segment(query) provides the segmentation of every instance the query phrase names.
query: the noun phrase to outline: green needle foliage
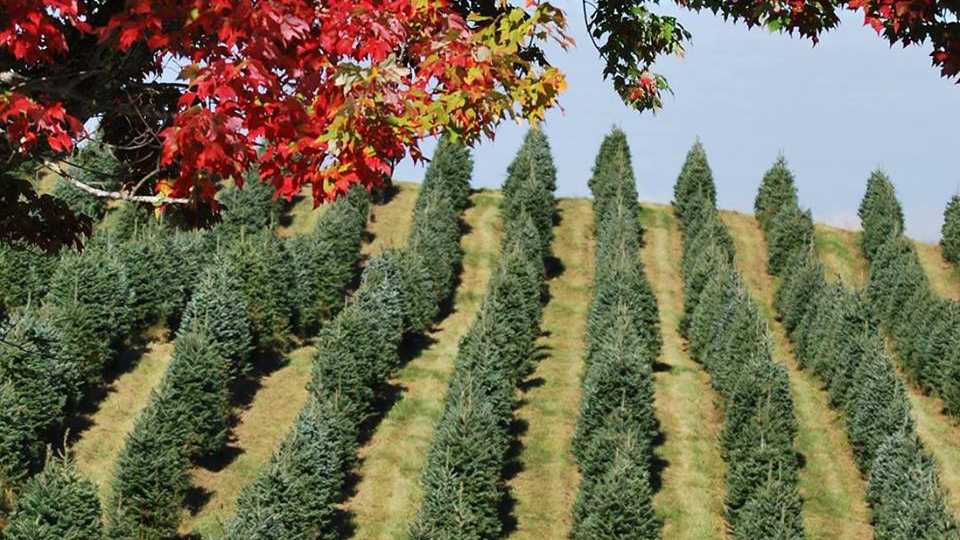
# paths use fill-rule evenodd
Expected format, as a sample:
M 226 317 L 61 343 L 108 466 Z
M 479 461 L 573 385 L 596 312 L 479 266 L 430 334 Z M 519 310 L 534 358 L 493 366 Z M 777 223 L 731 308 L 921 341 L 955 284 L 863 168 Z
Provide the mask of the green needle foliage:
M 101 509 L 95 484 L 80 476 L 72 460 L 67 456 L 61 457 L 49 456 L 42 472 L 28 480 L 17 498 L 15 506 L 1 535 L 6 540 L 63 539 L 71 540 L 94 540 L 102 538 L 100 515 Z
M 686 159 L 674 187 L 673 209 L 684 228 L 693 218 L 693 214 L 703 207 L 704 203 L 697 201 L 697 197 L 704 197 L 708 206 L 716 208 L 716 190 L 712 174 L 703 145 L 697 140 L 688 152 Z
M 952 196 L 944 212 L 944 221 L 941 232 L 941 239 L 940 243 L 944 260 L 954 264 L 960 263 L 960 194 Z
M 454 140 L 449 135 L 445 135 L 440 138 L 429 167 L 425 173 L 423 182 L 421 186 L 421 192 L 428 193 L 436 191 L 447 198 L 454 213 L 459 214 L 463 212 L 469 204 L 470 182 L 473 171 L 473 161 L 468 147 Z M 415 212 L 419 213 L 428 203 L 430 196 L 420 196 L 416 203 Z
M 781 155 L 765 174 L 754 202 L 754 210 L 756 218 L 764 230 L 769 233 L 772 225 L 778 222 L 774 219 L 784 206 L 798 206 L 798 201 L 793 176 L 787 165 L 785 158 Z
M 878 170 L 873 172 L 868 180 L 866 192 L 858 210 L 863 229 L 862 242 L 862 249 L 867 259 L 872 261 L 883 244 L 893 236 L 897 236 L 903 231 L 904 221 L 902 208 L 896 196 L 895 189 L 889 178 L 884 172 Z
M 114 191 L 120 185 L 124 171 L 121 164 L 114 156 L 111 150 L 98 138 L 83 147 L 72 161 L 74 165 L 70 166 L 68 171 L 71 176 L 81 182 L 92 187 L 109 191 Z M 51 195 L 64 201 L 75 214 L 81 214 L 89 217 L 96 221 L 103 217 L 107 209 L 106 199 L 101 198 L 80 189 L 62 178 L 58 180 Z
M 768 272 L 773 275 L 780 275 L 789 262 L 792 255 L 797 251 L 808 250 L 814 244 L 814 224 L 809 210 L 805 212 L 792 204 L 787 204 L 775 215 L 773 223 L 769 226 L 768 243 Z
M 872 175 L 861 211 L 865 229 L 863 243 L 872 265 L 866 295 L 827 282 L 812 246 L 796 250 L 782 270 L 775 305 L 783 320 L 801 366 L 812 369 L 825 383 L 832 405 L 842 410 L 857 464 L 868 479 L 868 497 L 876 539 L 955 538 L 960 534 L 955 519 L 947 508 L 935 466 L 917 437 L 905 389 L 886 352 L 877 319 L 884 320 L 891 328 L 899 352 L 910 351 L 901 360 L 907 374 L 922 385 L 935 385 L 938 379 L 948 409 L 958 396 L 946 377 L 956 376 L 955 334 L 956 309 L 934 301 L 911 243 L 901 236 L 902 217 L 890 183 L 880 172 Z M 737 538 L 783 538 L 790 526 L 768 505 L 778 497 L 794 497 L 782 489 L 780 493 L 767 492 L 755 506 L 748 502 L 739 511 L 739 521 L 751 520 L 763 527 L 741 526 L 734 531 Z
M 0 246 L 0 313 L 29 304 L 38 305 L 46 293 L 50 278 L 58 263 L 57 257 L 47 254 L 32 246 L 2 242 Z
M 503 198 L 502 209 L 505 223 L 518 220 L 523 213 L 527 213 L 533 221 L 540 236 L 542 253 L 549 255 L 553 236 L 552 230 L 556 217 L 554 194 L 556 186 L 556 171 L 546 136 L 537 128 L 528 131 L 521 148 L 508 168 L 507 177 L 503 185 Z
M 232 237 L 255 234 L 264 230 L 271 229 L 276 225 L 280 212 L 280 202 L 274 199 L 274 189 L 268 184 L 261 181 L 259 174 L 256 170 L 250 170 L 244 176 L 243 188 L 234 186 L 226 189 L 220 194 L 219 201 L 223 208 L 221 212 L 222 220 L 216 231 L 227 237 Z

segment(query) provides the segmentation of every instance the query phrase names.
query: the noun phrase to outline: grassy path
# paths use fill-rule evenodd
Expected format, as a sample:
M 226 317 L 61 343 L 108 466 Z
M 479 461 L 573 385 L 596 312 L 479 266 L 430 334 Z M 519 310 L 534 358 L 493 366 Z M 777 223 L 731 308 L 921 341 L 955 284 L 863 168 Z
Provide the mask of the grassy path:
M 960 269 L 949 263 L 943 259 L 939 245 L 914 241 L 921 264 L 930 280 L 933 289 L 943 297 L 956 301 L 960 301 Z
M 419 190 L 419 184 L 404 182 L 395 183 L 396 191 L 386 204 L 372 206 L 367 230 L 373 238 L 362 247 L 362 254 L 367 255 L 379 252 L 385 249 L 401 247 L 405 245 L 412 224 L 413 212 Z
M 72 447 L 80 472 L 98 485 L 101 499 L 105 500 L 114 470 L 114 463 L 122 448 L 126 434 L 133 428 L 136 418 L 149 401 L 151 391 L 162 379 L 168 365 L 173 349 L 173 343 L 165 340 L 152 340 L 133 368 L 113 381 L 108 388 L 106 397 L 100 402 L 99 407 L 89 418 L 90 423 Z
M 404 538 L 418 506 L 421 494 L 420 478 L 435 425 L 442 411 L 443 397 L 452 373 L 460 339 L 472 321 L 481 303 L 488 279 L 496 263 L 500 231 L 498 206 L 500 198 L 499 193 L 481 192 L 472 195 L 473 206 L 466 211 L 464 218 L 470 230 L 460 241 L 464 251 L 464 262 L 451 313 L 434 327 L 429 336 L 431 344 L 403 367 L 392 382 L 401 389 L 400 400 L 387 413 L 370 440 L 360 451 L 359 483 L 355 494 L 347 503 L 347 508 L 354 513 L 355 538 Z
M 867 281 L 868 267 L 865 260 L 857 255 L 859 251 L 860 233 L 854 231 L 832 227 L 827 225 L 815 224 L 815 243 L 817 252 L 827 271 L 827 277 L 837 279 L 849 287 L 861 287 Z
M 718 401 L 705 371 L 687 355 L 684 341 L 678 333 L 678 325 L 683 309 L 683 291 L 681 268 L 681 234 L 670 208 L 659 205 L 643 205 L 646 234 L 643 255 L 647 273 L 659 305 L 661 329 L 664 341 L 663 354 L 659 360 L 662 365 L 655 373 L 655 408 L 665 440 L 657 450 L 659 458 L 665 462 L 661 480 L 661 487 L 654 500 L 657 512 L 664 520 L 663 539 L 709 539 L 724 538 L 726 529 L 723 514 L 724 479 L 725 465 L 719 453 L 718 440 L 723 418 L 714 405 Z
M 948 500 L 956 515 L 960 516 L 960 436 L 960 427 L 956 421 L 943 413 L 943 403 L 938 397 L 922 395 L 913 385 L 907 384 L 908 395 L 917 425 L 917 431 L 926 448 L 931 452 L 939 465 L 941 479 L 948 492 Z M 960 290 L 960 285 L 955 285 L 956 274 L 951 273 L 952 269 L 938 265 L 943 264 L 939 252 L 939 247 L 916 242 L 922 263 L 936 289 L 942 293 L 944 288 L 953 286 L 955 290 Z M 866 268 L 867 264 L 860 251 L 858 244 L 854 243 L 846 246 L 846 252 L 838 260 L 846 261 L 854 268 Z M 863 288 L 865 279 L 851 285 Z
M 195 467 L 193 471 L 193 484 L 205 500 L 193 514 L 187 511 L 181 524 L 181 532 L 199 534 L 205 537 L 218 536 L 222 533 L 223 521 L 233 513 L 237 497 L 242 489 L 255 478 L 259 469 L 269 458 L 288 430 L 307 397 L 306 385 L 309 380 L 314 349 L 310 347 L 304 347 L 287 354 L 287 364 L 259 380 L 260 386 L 249 406 L 239 411 L 237 423 L 232 430 L 228 453 L 233 459 L 222 466 L 209 468 Z
M 522 468 L 509 483 L 516 504 L 514 511 L 517 526 L 510 537 L 521 539 L 566 538 L 572 525 L 571 512 L 579 481 L 579 472 L 569 446 L 579 413 L 581 371 L 584 353 L 587 310 L 591 300 L 594 244 L 592 205 L 587 199 L 564 199 L 559 202 L 561 221 L 554 231 L 553 251 L 562 263 L 562 272 L 548 281 L 550 299 L 544 309 L 543 327 L 544 335 L 538 342 L 544 354 L 526 384 L 515 416 L 526 429 L 520 438 L 522 449 L 519 458 Z
M 785 365 L 789 372 L 791 388 L 798 424 L 797 448 L 806 461 L 800 470 L 799 487 L 804 501 L 803 514 L 806 531 L 810 539 L 849 539 L 872 538 L 872 533 L 865 501 L 865 485 L 853 458 L 852 449 L 846 436 L 842 417 L 828 405 L 828 398 L 819 381 L 811 372 L 799 370 L 783 327 L 773 316 L 774 281 L 766 270 L 766 246 L 762 232 L 753 216 L 730 212 L 722 212 L 723 220 L 732 233 L 737 251 L 736 260 L 737 266 L 753 296 L 767 314 L 773 337 L 774 357 Z

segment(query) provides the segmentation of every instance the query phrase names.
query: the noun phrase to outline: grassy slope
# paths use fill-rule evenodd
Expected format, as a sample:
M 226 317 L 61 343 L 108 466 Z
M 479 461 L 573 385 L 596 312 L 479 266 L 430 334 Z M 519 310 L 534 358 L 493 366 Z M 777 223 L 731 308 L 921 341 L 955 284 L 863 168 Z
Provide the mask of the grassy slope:
M 870 538 L 872 534 L 865 502 L 865 486 L 854 461 L 852 451 L 840 416 L 828 406 L 827 394 L 822 390 L 820 382 L 808 371 L 799 370 L 783 327 L 772 315 L 773 310 L 774 281 L 766 270 L 766 243 L 753 216 L 730 212 L 722 212 L 723 220 L 732 233 L 737 250 L 737 265 L 750 291 L 768 317 L 772 331 L 775 359 L 782 362 L 789 371 L 792 394 L 799 428 L 796 446 L 806 462 L 800 471 L 799 487 L 804 500 L 804 523 L 809 537 L 826 539 L 841 538 Z
M 466 211 L 464 219 L 470 229 L 460 241 L 464 251 L 463 266 L 451 313 L 437 324 L 429 336 L 431 343 L 400 370 L 393 382 L 401 389 L 400 400 L 389 410 L 366 446 L 361 449 L 360 481 L 355 494 L 346 505 L 354 514 L 355 538 L 403 538 L 418 506 L 420 495 L 420 477 L 436 422 L 441 412 L 443 399 L 453 367 L 460 339 L 478 310 L 489 277 L 496 263 L 500 232 L 498 206 L 500 198 L 499 193 L 477 192 L 471 198 L 473 206 Z
M 867 264 L 863 258 L 856 256 L 859 251 L 860 234 L 856 232 L 820 224 L 816 224 L 815 241 L 818 254 L 826 267 L 828 277 L 838 279 L 847 286 L 858 287 L 866 282 L 868 270 Z
M 919 435 L 938 462 L 941 472 L 941 479 L 948 492 L 948 499 L 955 513 L 960 517 L 960 447 L 957 443 L 960 439 L 960 427 L 955 420 L 943 414 L 943 403 L 937 398 L 924 395 L 908 384 L 907 389 Z M 960 280 L 956 271 L 940 264 L 939 247 L 917 242 L 918 250 L 923 264 L 935 288 L 942 294 L 948 290 L 960 291 Z M 843 254 L 835 260 L 842 262 L 845 267 L 838 270 L 842 273 L 853 268 L 867 268 L 867 264 L 862 256 L 857 242 L 844 242 Z M 847 231 L 836 230 L 836 235 L 858 238 L 858 234 Z M 851 283 L 852 286 L 863 287 L 866 280 L 864 271 L 864 277 Z
M 109 385 L 106 396 L 100 403 L 98 408 L 89 418 L 89 427 L 81 432 L 73 448 L 79 470 L 98 485 L 101 497 L 105 500 L 113 472 L 114 462 L 122 448 L 125 434 L 132 429 L 137 416 L 149 400 L 151 389 L 160 382 L 166 370 L 174 346 L 171 342 L 161 339 L 150 341 L 145 352 L 130 371 L 122 374 Z
M 914 242 L 922 265 L 930 279 L 932 286 L 938 294 L 955 301 L 960 301 L 960 269 L 949 263 L 943 259 L 939 245 L 918 242 Z
M 585 342 L 586 314 L 591 299 L 594 246 L 592 205 L 587 199 L 562 199 L 559 204 L 561 222 L 554 230 L 553 252 L 562 264 L 562 272 L 548 281 L 550 298 L 544 309 L 543 329 L 545 334 L 538 342 L 543 355 L 524 387 L 516 417 L 526 430 L 520 437 L 522 448 L 519 458 L 521 469 L 509 483 L 516 503 L 514 511 L 518 526 L 511 536 L 524 539 L 559 538 L 566 537 L 572 524 L 571 511 L 579 481 L 579 472 L 569 447 L 579 412 L 580 384 Z
M 723 417 L 714 406 L 717 398 L 711 387 L 707 373 L 687 355 L 684 341 L 677 331 L 683 308 L 683 289 L 680 265 L 681 253 L 681 235 L 671 209 L 661 205 L 643 205 L 646 234 L 643 255 L 648 277 L 658 301 L 664 345 L 663 353 L 659 361 L 662 365 L 655 374 L 655 408 L 665 440 L 657 450 L 658 457 L 666 463 L 662 473 L 661 488 L 654 501 L 658 514 L 664 518 L 663 537 L 673 539 L 702 539 L 723 538 L 725 534 L 723 515 L 724 479 L 725 465 L 718 451 L 718 439 Z

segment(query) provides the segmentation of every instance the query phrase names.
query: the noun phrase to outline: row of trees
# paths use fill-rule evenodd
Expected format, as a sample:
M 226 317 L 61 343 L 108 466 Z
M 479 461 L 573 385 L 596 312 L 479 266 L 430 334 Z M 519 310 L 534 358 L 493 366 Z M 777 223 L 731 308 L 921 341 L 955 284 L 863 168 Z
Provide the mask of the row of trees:
M 863 251 L 870 263 L 867 297 L 894 343 L 901 366 L 911 382 L 925 392 L 939 394 L 943 399 L 947 410 L 951 415 L 960 416 L 960 305 L 942 297 L 934 291 L 922 266 L 913 243 L 903 235 L 903 213 L 891 182 L 882 172 L 874 172 L 868 180 L 867 190 L 859 210 L 863 226 Z
M 653 507 L 654 445 L 659 432 L 659 425 L 653 409 L 653 365 L 662 348 L 657 302 L 645 274 L 639 253 L 643 234 L 639 219 L 640 211 L 626 135 L 616 128 L 602 143 L 589 184 L 593 194 L 596 245 L 593 296 L 588 316 L 587 345 L 580 412 L 572 445 L 581 473 L 581 483 L 573 511 L 574 521 L 572 537 L 580 539 L 615 538 L 659 538 L 662 524 Z
M 455 368 L 431 444 L 422 478 L 424 497 L 410 530 L 411 537 L 419 539 L 463 538 L 468 539 L 499 538 L 502 532 L 500 509 L 506 493 L 503 478 L 511 440 L 516 386 L 532 369 L 536 342 L 540 332 L 545 274 L 545 255 L 549 247 L 556 212 L 554 199 L 555 171 L 546 138 L 541 131 L 531 129 L 516 157 L 509 167 L 501 210 L 504 224 L 498 265 L 490 279 L 482 305 L 475 319 L 460 343 Z
M 236 513 L 226 522 L 226 536 L 239 539 L 274 538 L 338 538 L 342 517 L 337 506 L 344 498 L 346 481 L 356 461 L 356 452 L 362 426 L 369 418 L 388 379 L 400 364 L 399 349 L 404 336 L 425 332 L 452 294 L 462 253 L 459 243 L 461 211 L 467 206 L 472 165 L 467 149 L 450 141 L 442 141 L 417 201 L 410 237 L 406 249 L 384 251 L 369 260 L 362 274 L 360 285 L 346 306 L 319 331 L 307 401 L 295 421 L 294 426 L 251 484 L 239 496 Z
M 178 334 L 175 352 L 167 374 L 129 436 L 117 466 L 112 499 L 107 509 L 111 537 L 162 536 L 176 530 L 190 459 L 215 453 L 225 444 L 231 410 L 229 385 L 249 372 L 254 350 L 276 346 L 273 333 L 258 333 L 253 313 L 275 320 L 280 312 L 293 321 L 305 320 L 299 313 L 317 304 L 286 305 L 267 295 L 277 275 L 289 276 L 291 257 L 340 277 L 339 285 L 323 289 L 330 307 L 335 306 L 334 287 L 342 305 L 343 289 L 352 280 L 366 215 L 366 194 L 358 194 L 335 204 L 324 214 L 310 238 L 338 238 L 339 245 L 296 252 L 294 242 L 280 243 L 269 229 L 275 221 L 253 222 L 249 216 L 264 215 L 274 203 L 271 194 L 251 185 L 223 196 L 246 199 L 224 212 L 224 224 L 204 233 L 174 231 L 129 206 L 114 211 L 97 229 L 84 251 L 62 254 L 49 281 L 37 284 L 47 290 L 42 307 L 16 306 L 5 333 L 3 357 L 10 365 L 48 371 L 5 376 L 11 382 L 8 396 L 18 404 L 0 419 L 3 443 L 21 452 L 4 452 L 6 469 L 25 478 L 43 464 L 44 444 L 63 442 L 62 430 L 67 420 L 102 383 L 103 373 L 122 351 L 135 344 L 143 327 L 164 322 Z M 72 526 L 46 522 L 70 514 L 53 498 L 45 506 L 24 506 L 48 480 L 26 484 L 11 520 L 34 520 L 36 526 Z M 50 474 L 63 477 L 70 463 L 65 458 Z M 13 258 L 37 256 L 27 251 L 10 252 Z M 256 238 L 263 245 L 274 249 L 246 248 Z M 257 207 L 250 215 L 235 210 Z M 15 485 L 19 477 L 6 472 Z
M 955 265 L 960 264 L 960 194 L 955 194 L 949 201 L 944 213 L 944 221 L 941 232 L 941 239 L 940 243 L 943 257 L 946 261 Z
M 683 231 L 683 269 L 685 305 L 680 331 L 688 339 L 690 354 L 709 371 L 713 386 L 721 396 L 725 417 L 721 440 L 721 451 L 727 464 L 725 505 L 727 521 L 734 537 L 746 539 L 765 538 L 799 539 L 805 537 L 801 513 L 802 501 L 797 488 L 799 457 L 794 445 L 797 426 L 786 368 L 773 360 L 771 338 L 766 322 L 757 305 L 750 297 L 734 264 L 734 246 L 715 206 L 715 189 L 704 149 L 698 141 L 690 151 L 675 187 L 674 207 Z
M 876 539 L 913 539 L 954 538 L 958 533 L 957 525 L 945 503 L 935 464 L 918 439 L 904 385 L 898 377 L 885 348 L 872 307 L 863 294 L 846 289 L 842 284 L 829 282 L 825 271 L 816 254 L 812 236 L 796 231 L 812 231 L 813 225 L 809 213 L 798 210 L 796 191 L 792 175 L 781 158 L 765 176 L 756 200 L 757 215 L 769 243 L 788 236 L 795 240 L 782 245 L 787 263 L 781 268 L 770 267 L 771 272 L 783 278 L 775 296 L 775 307 L 791 339 L 800 367 L 813 370 L 824 382 L 832 405 L 844 412 L 847 431 L 859 469 L 868 480 L 867 501 L 871 507 Z M 897 211 L 884 215 L 864 215 L 872 230 L 864 234 L 864 251 L 881 253 L 886 249 L 877 231 L 896 231 Z M 875 184 L 869 192 L 881 201 L 892 195 L 892 186 Z M 887 182 L 879 175 L 874 175 L 872 182 Z M 771 192 L 781 193 L 779 197 L 768 197 Z

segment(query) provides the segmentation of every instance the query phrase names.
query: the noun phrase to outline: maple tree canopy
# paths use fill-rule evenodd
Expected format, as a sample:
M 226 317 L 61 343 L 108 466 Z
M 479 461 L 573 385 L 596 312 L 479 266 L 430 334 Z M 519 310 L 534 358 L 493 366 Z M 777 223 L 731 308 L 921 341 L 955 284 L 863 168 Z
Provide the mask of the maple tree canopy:
M 36 193 L 32 183 L 15 173 L 19 167 L 48 167 L 93 195 L 151 203 L 160 207 L 174 203 L 216 208 L 215 194 L 226 178 L 242 182 L 243 172 L 253 167 L 285 198 L 309 185 L 317 204 L 343 193 L 356 182 L 372 188 L 387 180 L 395 163 L 406 156 L 422 160 L 418 144 L 426 137 L 447 132 L 469 143 L 492 133 L 502 119 L 540 120 L 566 86 L 563 75 L 546 61 L 542 47 L 549 39 L 569 47 L 564 13 L 547 2 L 527 0 L 522 8 L 497 0 L 0 0 L 0 240 L 29 242 L 50 249 L 77 242 L 91 229 L 88 218 L 74 215 L 61 200 Z M 957 0 L 679 0 L 681 6 L 696 10 L 705 8 L 738 21 L 817 39 L 821 33 L 837 25 L 839 9 L 857 9 L 890 43 L 931 43 L 933 63 L 949 78 L 960 73 L 960 28 Z M 605 73 L 626 102 L 639 110 L 658 109 L 669 83 L 651 69 L 658 55 L 681 52 L 690 35 L 674 17 L 654 15 L 645 2 L 633 0 L 582 0 L 590 36 L 606 62 Z M 107 191 L 72 179 L 64 168 L 78 144 L 92 135 L 83 128 L 95 119 L 100 137 L 124 164 L 119 191 Z M 174 82 L 159 76 L 173 65 L 180 74 Z

